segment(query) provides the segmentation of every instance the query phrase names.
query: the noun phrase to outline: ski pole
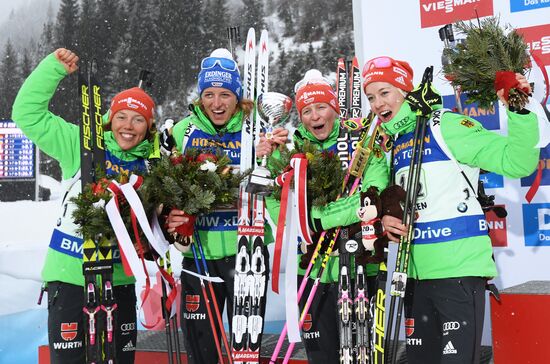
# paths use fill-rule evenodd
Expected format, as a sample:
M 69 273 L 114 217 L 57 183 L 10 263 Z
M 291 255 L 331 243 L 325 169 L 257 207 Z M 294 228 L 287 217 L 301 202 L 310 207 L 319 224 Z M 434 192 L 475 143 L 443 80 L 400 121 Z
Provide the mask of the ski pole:
M 421 83 L 418 88 L 410 92 L 406 97 L 406 102 L 410 102 L 412 110 L 416 110 L 417 115 L 417 119 L 414 133 L 412 151 L 408 174 L 402 224 L 408 225 L 407 236 L 400 236 L 400 241 L 396 259 L 396 268 L 392 276 L 392 281 L 404 280 L 402 287 L 397 287 L 390 292 L 391 296 L 386 337 L 385 340 L 385 347 L 391 355 L 385 358 L 395 364 L 397 355 L 397 347 L 406 286 L 408 264 L 410 252 L 410 247 L 413 240 L 414 222 L 416 211 L 416 205 L 420 184 L 420 177 L 425 136 L 427 127 L 428 117 L 431 111 L 430 101 L 425 98 L 430 95 L 430 90 L 433 71 L 433 67 L 428 67 L 425 72 Z M 397 313 L 394 324 L 394 314 L 397 299 Z M 395 330 L 392 341 L 392 330 Z
M 200 278 L 201 288 L 206 307 L 209 320 L 218 356 L 219 363 L 225 363 L 223 359 L 223 355 L 219 340 L 217 333 L 217 330 L 212 313 L 209 300 L 203 278 Z M 196 250 L 195 244 L 191 243 L 191 248 L 197 270 L 197 273 L 201 274 L 201 270 L 198 256 Z M 213 298 L 214 302 L 216 300 L 215 295 Z
M 226 349 L 228 355 L 229 363 L 232 364 L 232 359 L 230 353 L 230 348 L 226 334 L 224 328 L 223 323 L 214 290 L 212 282 L 208 281 L 207 282 L 212 299 L 218 325 L 220 329 L 223 343 Z M 202 244 L 199 237 L 199 233 L 195 230 L 194 234 L 201 258 L 204 271 L 204 273 L 208 278 L 210 275 L 207 265 L 203 249 Z
M 439 34 L 440 40 L 444 42 L 444 49 L 442 53 L 441 61 L 443 66 L 452 66 L 449 58 L 448 53 L 455 51 L 456 46 L 452 24 L 447 24 L 439 29 Z M 459 113 L 463 114 L 463 110 L 460 97 L 460 91 L 459 87 L 452 85 L 455 97 L 456 109 Z M 450 81 L 452 78 L 452 74 L 446 75 L 444 76 Z
M 172 337 L 172 333 L 173 329 L 171 325 L 172 323 L 169 310 L 167 309 L 166 304 L 168 298 L 167 291 L 164 281 L 161 276 L 160 281 L 162 292 L 161 302 L 162 310 L 162 315 L 165 322 L 165 328 L 167 344 L 167 348 L 168 362 L 169 364 L 173 364 L 173 356 Z M 159 259 L 159 266 L 162 267 L 164 266 L 164 260 L 161 256 Z M 176 328 L 176 336 L 177 334 L 177 326 Z
M 177 311 L 174 314 L 170 319 L 171 323 L 171 328 L 173 333 L 174 339 L 174 347 L 176 355 L 176 364 L 181 364 L 181 350 L 179 341 Z M 173 276 L 173 273 L 171 267 L 170 253 L 171 252 L 167 251 L 166 256 L 166 270 L 169 275 Z M 177 291 L 176 285 L 174 285 L 174 289 Z

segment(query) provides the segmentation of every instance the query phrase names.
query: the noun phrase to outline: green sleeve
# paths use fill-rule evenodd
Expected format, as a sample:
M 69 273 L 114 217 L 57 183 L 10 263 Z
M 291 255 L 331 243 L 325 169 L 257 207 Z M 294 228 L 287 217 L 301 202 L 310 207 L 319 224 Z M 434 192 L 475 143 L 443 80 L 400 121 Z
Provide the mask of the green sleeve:
M 508 136 L 504 136 L 485 129 L 478 121 L 459 114 L 451 113 L 445 113 L 442 118 L 441 127 L 442 135 L 451 152 L 460 163 L 473 166 L 511 178 L 518 178 L 530 175 L 536 168 L 539 158 L 539 150 L 535 147 L 539 138 L 538 120 L 536 114 L 529 112 L 525 114 L 519 114 L 507 110 L 508 122 Z
M 189 126 L 192 116 L 188 116 L 177 123 L 173 126 L 172 131 L 172 135 L 174 139 L 176 144 L 176 148 L 179 152 L 183 152 L 182 150 L 183 144 L 183 140 L 188 126 Z
M 52 113 L 48 110 L 49 103 L 54 94 L 59 83 L 67 74 L 62 64 L 55 58 L 54 54 L 49 54 L 36 68 L 25 81 L 19 91 L 14 103 L 12 113 L 12 119 L 24 133 L 30 139 L 43 151 L 59 162 L 65 179 L 72 177 L 80 167 L 80 151 L 78 126 L 67 122 L 62 118 Z
M 359 222 L 356 212 L 360 205 L 360 193 L 354 193 L 351 196 L 339 199 L 322 207 L 313 207 L 311 213 L 311 217 L 315 231 L 326 230 L 339 226 L 347 226 Z M 389 176 L 388 167 L 385 154 L 381 151 L 379 147 L 375 147 L 370 157 L 361 182 L 361 190 L 365 191 L 371 186 L 375 186 L 381 191 L 386 188 L 389 182 Z

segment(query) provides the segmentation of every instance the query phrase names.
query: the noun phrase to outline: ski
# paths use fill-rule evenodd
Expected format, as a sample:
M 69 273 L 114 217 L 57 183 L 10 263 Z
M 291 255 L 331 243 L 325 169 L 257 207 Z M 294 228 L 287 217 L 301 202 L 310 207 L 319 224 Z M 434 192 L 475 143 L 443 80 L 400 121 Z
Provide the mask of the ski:
M 366 273 L 364 268 L 361 264 L 356 266 L 355 289 L 355 297 L 353 303 L 356 326 L 356 350 L 355 352 L 358 364 L 365 364 L 370 363 L 370 352 L 369 331 L 371 323 L 369 316 L 369 301 L 366 282 Z
M 265 308 L 265 297 L 267 282 L 267 265 L 269 261 L 264 255 L 264 238 L 265 210 L 264 197 L 259 194 L 253 194 L 252 197 L 254 202 L 252 208 L 253 224 L 256 234 L 252 238 L 252 245 L 250 254 L 251 260 L 248 283 L 249 281 L 252 285 L 249 292 L 250 308 L 248 320 L 249 352 L 253 354 L 249 363 L 259 363 L 261 342 L 264 321 L 263 320 Z M 268 91 L 268 75 L 269 51 L 268 34 L 267 30 L 262 30 L 259 41 L 256 95 L 256 100 L 261 95 Z M 266 130 L 267 124 L 266 120 L 263 120 L 256 109 L 255 122 L 255 141 L 258 141 L 260 132 Z
M 352 364 L 354 356 L 353 354 L 354 348 L 352 324 L 353 320 L 353 296 L 350 272 L 350 257 L 351 253 L 348 249 L 348 241 L 349 237 L 347 228 L 342 228 L 338 237 L 339 263 L 340 268 L 339 277 L 339 291 L 337 304 L 339 321 L 340 361 L 341 364 Z
M 105 363 L 110 364 L 115 362 L 116 350 L 114 330 L 116 326 L 116 312 L 117 306 L 114 295 L 112 279 L 113 269 L 113 245 L 106 240 L 97 242 L 89 239 L 83 242 L 83 270 L 85 285 L 85 304 L 82 311 L 87 315 L 86 325 L 86 351 L 87 363 Z M 96 182 L 96 171 L 104 170 L 105 160 L 105 150 L 103 140 L 103 132 L 101 87 L 95 76 L 97 66 L 93 60 L 92 62 L 85 63 L 84 71 L 79 71 L 79 92 L 81 104 L 80 141 L 81 151 L 81 175 L 82 191 L 87 184 Z
M 339 58 L 337 62 L 336 82 L 337 88 L 337 93 L 340 112 L 339 116 L 341 120 L 345 120 L 347 118 L 348 110 L 348 99 L 349 101 L 348 93 L 349 89 L 348 84 L 349 77 L 348 79 L 347 64 L 344 58 Z
M 235 294 L 234 303 L 234 312 L 232 322 L 232 357 L 235 363 L 259 363 L 265 301 L 265 293 L 267 281 L 266 273 L 268 261 L 264 255 L 264 204 L 263 195 L 247 192 L 248 181 L 240 184 L 239 193 L 238 234 L 234 290 Z M 256 97 L 267 91 L 268 79 L 268 34 L 266 30 L 262 31 L 258 51 L 256 51 L 255 29 L 249 28 L 245 49 L 244 86 L 244 98 L 254 99 L 254 91 L 256 85 Z M 267 126 L 257 113 L 246 117 L 242 130 L 240 170 L 245 171 L 251 169 L 255 162 L 254 151 L 254 141 L 259 139 L 259 134 Z M 256 52 L 258 59 L 257 77 L 255 80 L 256 63 Z
M 367 292 L 365 267 L 357 263 L 357 259 L 351 259 L 364 251 L 363 246 L 356 241 L 353 236 L 349 236 L 347 228 L 342 228 L 338 239 L 339 261 L 339 287 L 338 304 L 340 335 L 340 363 L 347 364 L 357 363 L 364 364 L 368 363 L 370 351 L 368 331 L 369 317 L 368 307 L 369 300 Z M 361 115 L 361 77 L 357 57 L 354 56 L 352 60 L 348 60 L 346 69 L 348 81 L 346 91 L 342 90 L 343 98 L 341 104 L 350 108 L 340 114 L 350 115 L 350 121 L 359 119 Z M 356 138 L 352 133 L 353 129 L 345 133 L 351 136 L 346 141 L 351 143 L 355 151 L 357 147 Z M 373 129 L 370 142 L 366 150 L 372 151 L 376 139 L 377 130 Z M 342 61 L 339 59 L 337 74 L 340 70 Z M 353 284 L 351 276 L 355 276 L 355 284 Z M 339 87 L 344 83 L 338 82 Z M 359 179 L 362 174 L 356 175 Z M 360 152 L 364 147 L 359 147 Z
M 238 236 L 234 282 L 234 298 L 232 324 L 232 335 L 231 340 L 233 360 L 237 363 L 246 346 L 247 318 L 247 302 L 248 292 L 247 274 L 250 269 L 250 261 L 248 251 L 250 236 L 250 226 L 251 218 L 249 208 L 249 200 L 250 196 L 246 191 L 246 182 L 242 181 L 240 185 L 239 190 L 238 223 Z M 255 50 L 256 44 L 254 28 L 250 28 L 248 32 L 245 48 L 245 57 L 243 81 L 243 98 L 253 98 L 255 83 Z M 253 138 L 253 115 L 248 115 L 244 121 L 242 130 L 241 143 L 240 170 L 243 171 L 249 170 L 252 166 Z

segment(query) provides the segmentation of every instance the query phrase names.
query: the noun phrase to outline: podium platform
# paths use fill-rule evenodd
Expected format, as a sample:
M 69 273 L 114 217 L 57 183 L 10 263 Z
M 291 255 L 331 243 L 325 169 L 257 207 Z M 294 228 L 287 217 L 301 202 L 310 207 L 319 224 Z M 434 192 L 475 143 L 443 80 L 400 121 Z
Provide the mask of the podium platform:
M 530 281 L 523 284 L 504 289 L 500 293 L 501 302 L 500 303 L 493 297 L 491 301 L 491 315 L 494 361 L 498 364 L 518 363 L 527 364 L 537 364 L 550 363 L 550 281 Z
M 168 364 L 166 344 L 166 335 L 164 331 L 138 331 L 138 339 L 135 364 Z M 262 346 L 260 364 L 269 364 L 269 360 L 279 336 L 272 334 L 265 334 Z M 304 347 L 300 342 L 295 347 L 292 357 L 288 364 L 306 364 L 308 363 Z M 482 347 L 481 358 L 481 364 L 493 364 L 491 347 Z M 39 349 L 39 364 L 50 364 L 49 357 L 49 350 L 47 346 L 41 346 Z M 400 342 L 398 346 L 397 359 L 397 364 L 407 364 L 404 342 Z M 183 338 L 180 331 L 180 345 L 182 345 L 182 364 L 188 364 L 183 345 Z M 285 343 L 276 363 L 282 363 L 284 354 L 289 343 Z M 331 363 L 317 363 L 320 364 L 333 364 Z
M 166 333 L 163 331 L 147 331 L 139 330 L 138 335 L 135 364 L 168 364 L 166 338 Z M 262 347 L 260 364 L 268 364 L 274 348 L 278 339 L 279 335 L 269 334 L 265 334 L 262 341 Z M 288 364 L 306 364 L 308 363 L 304 347 L 300 342 L 295 347 L 292 357 Z M 39 349 L 39 364 L 50 364 L 49 355 L 49 350 L 48 346 L 41 346 Z M 187 364 L 187 359 L 183 342 L 183 338 L 180 330 L 179 338 L 182 354 L 181 356 L 182 364 Z M 282 358 L 285 354 L 288 343 L 285 343 L 280 354 L 281 359 L 277 362 L 282 362 Z

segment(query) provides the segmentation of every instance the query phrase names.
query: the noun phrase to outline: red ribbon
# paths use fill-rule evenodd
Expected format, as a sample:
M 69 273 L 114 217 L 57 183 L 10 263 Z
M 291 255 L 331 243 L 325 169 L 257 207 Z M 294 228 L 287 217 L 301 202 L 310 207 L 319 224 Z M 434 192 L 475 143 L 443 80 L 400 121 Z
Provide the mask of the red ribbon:
M 288 195 L 290 184 L 293 178 L 294 170 L 292 169 L 277 178 L 281 177 L 281 181 L 283 181 L 279 214 L 277 225 L 276 238 L 274 252 L 272 282 L 272 289 L 275 293 L 279 293 L 279 280 L 281 259 L 282 247 L 282 242 L 284 234 L 288 201 Z
M 187 214 L 185 212 L 183 216 L 189 218 L 188 222 L 184 223 L 181 225 L 175 228 L 175 231 L 180 235 L 184 236 L 189 237 L 193 235 L 195 220 L 196 220 L 196 216 Z
M 144 270 L 146 283 L 144 295 L 142 299 L 142 307 L 143 307 L 151 291 L 151 287 L 149 275 L 146 266 L 144 255 L 145 251 L 141 240 L 139 234 L 139 230 L 137 218 L 133 209 L 130 207 L 130 213 L 132 225 L 134 236 L 136 240 L 137 250 L 138 255 L 142 264 Z M 136 191 L 141 186 L 143 179 L 140 175 L 132 186 Z M 142 321 L 142 325 L 147 329 L 151 329 L 155 327 L 161 319 L 158 319 L 153 325 L 148 325 Z
M 173 302 L 176 300 L 177 296 L 177 288 L 175 280 L 172 274 L 168 273 L 165 269 L 156 262 L 158 268 L 160 273 L 164 279 L 165 279 L 168 284 L 170 288 L 170 293 L 167 298 L 165 302 L 165 306 L 168 312 L 171 312 Z M 162 282 L 162 277 L 160 284 L 164 284 L 164 282 Z
M 510 89 L 515 88 L 519 85 L 519 81 L 516 78 L 516 74 L 511 71 L 497 71 L 494 83 L 494 88 L 497 92 L 502 89 L 504 89 L 503 97 L 508 103 Z M 524 86 L 521 90 L 527 93 L 530 90 Z
M 535 195 L 538 190 L 539 189 L 542 177 L 543 165 L 544 161 L 539 161 L 537 171 L 537 173 L 533 182 L 531 186 L 525 196 L 525 198 L 529 204 L 531 201 Z
M 297 170 L 295 181 L 295 193 L 296 193 L 300 232 L 307 244 L 312 244 L 311 235 L 308 222 L 307 195 L 307 157 L 303 154 L 296 154 L 291 157 L 290 166 L 286 168 L 284 173 L 279 176 L 275 179 L 275 183 L 282 187 L 280 210 L 278 218 L 274 254 L 272 278 L 272 289 L 275 293 L 279 293 L 279 280 L 282 250 L 283 238 L 285 234 L 287 209 L 288 209 L 288 199 L 290 186 Z

